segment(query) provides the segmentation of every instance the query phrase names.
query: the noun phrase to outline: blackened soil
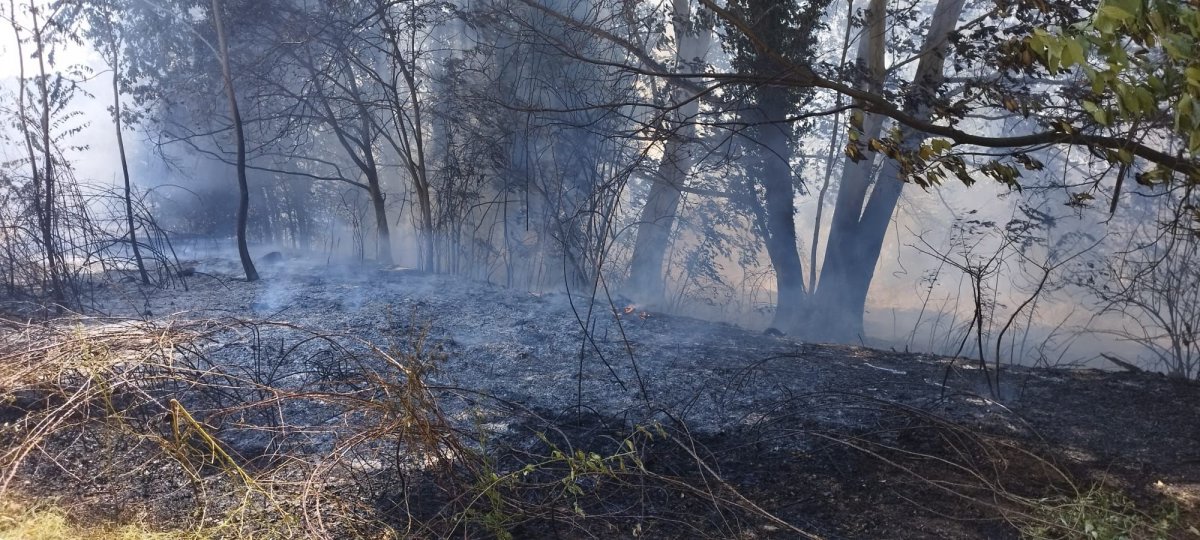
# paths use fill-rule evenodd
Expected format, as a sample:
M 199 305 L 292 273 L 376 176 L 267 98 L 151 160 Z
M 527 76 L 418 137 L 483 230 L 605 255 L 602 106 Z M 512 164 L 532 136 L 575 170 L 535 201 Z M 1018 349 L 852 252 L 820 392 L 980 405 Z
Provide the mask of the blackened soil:
M 148 324 L 175 325 L 188 318 L 215 317 L 283 321 L 210 334 L 210 343 L 195 348 L 207 371 L 230 370 L 279 387 L 192 397 L 194 403 L 221 403 L 204 422 L 250 422 L 234 411 L 285 413 L 297 432 L 336 425 L 304 401 L 277 407 L 276 397 L 296 388 L 327 388 L 337 376 L 357 380 L 344 361 L 362 340 L 413 351 L 417 342 L 445 353 L 445 363 L 430 379 L 451 432 L 466 452 L 455 462 L 415 470 L 395 448 L 395 432 L 376 433 L 379 441 L 347 454 L 345 472 L 321 478 L 355 519 L 338 530 L 346 537 L 375 535 L 386 524 L 410 537 L 429 537 L 598 538 L 1012 538 L 1036 533 L 1065 538 L 1064 532 L 1038 528 L 1062 516 L 1044 513 L 1080 500 L 1107 501 L 1090 519 L 1167 520 L 1163 530 L 1136 529 L 1132 537 L 1200 538 L 1200 478 L 1200 384 L 1146 374 L 1007 368 L 997 377 L 958 360 L 853 347 L 813 344 L 683 317 L 632 312 L 563 295 L 539 296 L 441 276 L 388 271 L 330 281 L 311 271 L 274 275 L 254 284 L 213 278 L 220 270 L 208 267 L 187 291 L 137 292 L 135 284 L 116 284 L 106 292 L 110 314 L 176 313 Z M 187 526 L 195 516 L 195 500 L 220 493 L 224 471 L 203 469 L 192 479 L 160 447 L 169 434 L 162 418 L 112 424 L 93 406 L 29 455 L 11 483 L 22 495 L 70 501 L 73 514 L 99 520 L 146 519 Z M 314 477 L 289 469 L 290 464 L 318 461 L 329 448 L 315 438 L 268 462 L 245 460 L 245 468 L 291 487 Z M 16 390 L 1 387 L 0 419 L 12 425 L 57 403 L 27 384 Z M 228 449 L 260 447 L 264 426 L 242 425 L 219 435 Z M 0 441 L 7 452 L 21 434 L 6 428 Z M 271 378 L 255 371 L 268 359 Z

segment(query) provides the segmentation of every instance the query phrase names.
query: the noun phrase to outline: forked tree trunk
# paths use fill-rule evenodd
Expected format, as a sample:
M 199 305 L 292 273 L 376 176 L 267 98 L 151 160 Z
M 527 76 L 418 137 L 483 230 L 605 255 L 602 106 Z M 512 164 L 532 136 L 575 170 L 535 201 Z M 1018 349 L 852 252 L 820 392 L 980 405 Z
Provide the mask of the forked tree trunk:
M 807 332 L 812 337 L 833 341 L 849 341 L 862 336 L 865 303 L 886 233 L 904 185 L 898 165 L 894 160 L 884 159 L 869 199 L 866 198 L 874 155 L 869 153 L 858 163 L 847 160 L 839 193 L 823 268 Z M 912 93 L 905 101 L 905 112 L 923 121 L 930 118 L 929 103 L 942 82 L 949 35 L 955 28 L 964 6 L 964 0 L 940 0 L 935 8 L 911 88 Z M 860 49 L 860 58 L 867 57 L 873 85 L 882 83 L 882 39 L 872 39 Z M 864 144 L 870 137 L 878 137 L 882 126 L 882 118 L 865 114 L 862 127 Z M 922 133 L 902 127 L 901 144 L 905 150 L 915 149 L 925 137 Z M 883 11 L 876 0 L 870 9 Z M 871 36 L 882 35 L 881 31 L 873 30 Z
M 237 175 L 239 191 L 239 205 L 237 213 L 236 233 L 239 255 L 247 281 L 257 281 L 259 276 L 249 253 L 247 239 L 247 230 L 249 195 L 246 167 L 246 148 L 242 120 L 240 114 L 231 72 L 227 38 L 223 22 L 221 0 L 212 0 L 212 10 L 218 38 L 219 56 L 224 83 L 234 128 L 237 156 Z
M 837 306 L 850 288 L 847 283 L 852 269 L 859 263 L 854 260 L 859 224 L 863 206 L 870 188 L 876 154 L 865 147 L 864 158 L 857 161 L 846 158 L 843 167 L 818 287 L 814 293 L 814 302 L 809 323 L 802 329 L 808 337 L 825 341 L 850 341 L 862 334 L 862 314 L 853 315 L 853 308 Z M 857 64 L 865 69 L 866 79 L 858 86 L 870 92 L 882 92 L 885 76 L 884 54 L 885 44 L 886 3 L 882 0 L 871 0 L 866 15 L 866 24 L 857 53 Z M 862 122 L 850 129 L 857 129 L 861 142 L 880 137 L 884 117 L 855 110 Z

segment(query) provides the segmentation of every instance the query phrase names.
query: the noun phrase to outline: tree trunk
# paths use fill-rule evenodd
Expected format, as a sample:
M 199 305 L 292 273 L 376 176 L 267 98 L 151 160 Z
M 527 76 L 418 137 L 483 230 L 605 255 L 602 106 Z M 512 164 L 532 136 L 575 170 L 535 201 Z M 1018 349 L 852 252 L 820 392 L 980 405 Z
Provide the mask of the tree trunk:
M 377 263 L 384 265 L 394 265 L 390 235 L 390 230 L 386 212 L 385 197 L 381 187 L 378 171 L 371 150 L 367 149 L 367 162 L 369 168 L 367 172 L 368 191 L 371 199 L 375 219 L 377 238 Z
M 386 211 L 386 197 L 382 189 L 381 180 L 377 163 L 375 159 L 372 133 L 373 125 L 370 114 L 357 91 L 357 87 L 351 82 L 362 120 L 361 151 L 363 155 L 363 168 L 368 184 L 368 190 L 373 206 L 377 237 L 377 262 L 382 265 L 389 266 L 394 264 L 390 234 L 390 228 Z M 352 72 L 348 72 L 351 79 L 355 76 Z
M 45 60 L 46 50 L 41 27 L 38 17 L 38 7 L 32 7 L 30 11 L 32 23 L 32 30 L 38 63 L 39 73 L 37 80 L 38 93 L 41 104 L 40 130 L 42 138 L 41 145 L 43 165 L 40 183 L 36 168 L 36 162 L 30 145 L 31 165 L 34 169 L 34 202 L 39 220 L 39 228 L 46 257 L 51 293 L 56 312 L 61 313 L 66 303 L 65 277 L 60 270 L 65 271 L 65 267 L 60 267 L 60 259 L 54 233 L 56 220 L 55 175 L 51 135 L 51 117 Z M 26 130 L 26 142 L 31 145 L 32 141 Z M 24 66 L 22 58 L 21 75 L 23 81 Z
M 332 69 L 318 69 L 310 59 L 299 55 L 292 55 L 307 71 L 314 84 L 316 104 L 324 113 L 321 119 L 331 129 L 348 158 L 353 162 L 366 179 L 365 185 L 355 182 L 356 186 L 364 188 L 370 197 L 376 223 L 377 250 L 376 259 L 380 264 L 391 265 L 394 261 L 391 247 L 390 230 L 386 212 L 386 196 L 382 189 L 379 171 L 374 155 L 377 138 L 372 116 L 367 108 L 367 102 L 362 96 L 351 64 L 344 51 L 338 51 L 337 59 L 346 78 L 346 85 L 340 85 L 335 82 L 334 86 L 348 92 L 348 99 L 355 105 L 359 121 L 357 137 L 350 134 L 353 124 L 345 125 L 333 108 L 330 95 L 326 90 L 325 80 L 331 80 L 337 76 Z M 361 241 L 361 224 L 355 222 L 356 241 Z M 362 246 L 355 245 L 360 259 L 365 255 Z
M 212 8 L 218 39 L 219 55 L 224 83 L 233 123 L 237 150 L 237 175 L 239 191 L 239 204 L 236 221 L 236 231 L 239 256 L 248 282 L 257 281 L 259 276 L 249 253 L 246 233 L 248 217 L 249 193 L 246 169 L 246 148 L 242 120 L 240 114 L 231 72 L 227 38 L 224 26 L 220 0 L 212 0 Z
M 629 275 L 630 292 L 638 301 L 653 305 L 663 303 L 665 294 L 664 263 L 670 244 L 669 240 L 682 197 L 681 190 L 696 160 L 689 148 L 689 141 L 695 137 L 696 131 L 692 119 L 699 111 L 699 101 L 684 91 L 676 90 L 674 98 L 679 104 L 678 117 L 667 127 L 669 131 L 664 146 L 664 154 L 639 218 L 636 240 Z M 676 69 L 682 71 L 700 71 L 710 44 L 713 30 L 691 15 L 691 4 L 689 0 L 673 0 L 673 23 L 676 39 Z
M 817 272 L 824 207 L 832 176 L 833 167 L 837 154 L 838 143 L 843 141 L 841 137 L 841 113 L 834 113 L 829 150 L 826 158 L 824 178 L 818 195 L 810 250 L 809 289 L 815 291 L 817 287 Z M 851 43 L 852 24 L 847 23 L 843 36 L 843 43 L 839 65 L 845 65 L 846 59 Z M 846 20 L 851 21 L 854 16 L 855 0 L 847 0 Z M 840 109 L 845 97 L 839 93 L 835 100 L 835 109 Z M 867 33 L 874 35 L 877 28 L 873 27 Z M 868 18 L 868 24 L 875 24 L 872 20 Z M 880 0 L 873 0 L 877 5 Z
M 798 332 L 801 315 L 804 311 L 806 291 L 804 283 L 804 274 L 798 248 L 795 224 L 795 193 L 793 172 L 789 162 L 791 156 L 790 131 L 792 125 L 786 118 L 789 96 L 787 88 L 773 86 L 762 86 L 756 90 L 757 97 L 756 122 L 757 144 L 763 146 L 755 152 L 761 157 L 761 181 L 765 191 L 765 218 L 766 232 L 764 238 L 771 263 L 775 272 L 778 298 L 773 326 L 788 332 Z
M 341 60 L 346 79 L 346 84 L 354 101 L 360 120 L 360 135 L 358 139 L 359 150 L 362 155 L 361 161 L 355 157 L 348 142 L 337 126 L 336 117 L 325 95 L 323 105 L 329 113 L 329 118 L 343 145 L 365 174 L 374 213 L 376 229 L 376 259 L 379 264 L 389 266 L 394 264 L 390 234 L 390 228 L 386 211 L 386 196 L 382 189 L 378 165 L 375 159 L 375 130 L 373 117 L 367 107 L 367 102 L 361 94 L 354 70 L 346 57 Z
M 638 301 L 650 305 L 657 305 L 663 302 L 665 291 L 663 266 L 669 246 L 669 239 L 682 197 L 679 187 L 685 181 L 687 172 L 680 160 L 681 141 L 673 135 L 665 144 L 664 155 L 640 215 L 629 277 L 630 291 Z
M 434 227 L 432 213 L 432 199 L 424 148 L 424 133 L 421 103 L 414 72 L 415 65 L 405 61 L 400 54 L 398 43 L 394 43 L 397 64 L 405 80 L 412 106 L 412 133 L 401 138 L 405 140 L 406 156 L 413 179 L 414 188 L 417 193 L 420 216 L 420 265 L 424 271 L 436 272 L 435 264 Z M 410 34 L 410 52 L 415 58 L 416 44 L 416 32 Z M 398 125 L 403 130 L 403 122 Z M 413 144 L 407 144 L 410 138 Z M 415 158 L 412 152 L 415 148 Z
M 131 180 L 123 137 L 123 128 L 121 116 L 121 106 L 119 86 L 120 73 L 118 44 L 114 43 L 111 65 L 113 71 L 112 82 L 114 101 L 113 115 L 119 154 L 124 183 L 124 201 L 130 242 L 139 274 L 143 283 L 149 285 L 151 281 L 145 266 L 138 243 L 132 201 L 132 191 Z
M 847 159 L 839 192 L 828 245 L 808 332 L 811 336 L 830 341 L 848 341 L 863 336 L 863 319 L 866 299 L 887 230 L 904 185 L 897 162 L 885 158 L 868 201 L 866 197 L 874 155 L 867 152 L 866 157 L 857 163 Z M 926 121 L 930 117 L 928 104 L 942 82 L 945 57 L 949 34 L 956 27 L 965 0 L 940 0 L 935 8 L 910 93 L 905 100 L 906 113 Z M 882 85 L 882 39 L 870 38 L 860 46 L 859 59 L 867 59 L 872 85 Z M 861 140 L 865 143 L 881 133 L 883 121 L 879 116 L 866 114 L 863 120 Z M 923 139 L 923 134 L 902 127 L 900 145 L 907 150 L 915 149 Z M 871 36 L 882 36 L 882 24 L 874 15 Z M 871 13 L 883 12 L 874 0 Z

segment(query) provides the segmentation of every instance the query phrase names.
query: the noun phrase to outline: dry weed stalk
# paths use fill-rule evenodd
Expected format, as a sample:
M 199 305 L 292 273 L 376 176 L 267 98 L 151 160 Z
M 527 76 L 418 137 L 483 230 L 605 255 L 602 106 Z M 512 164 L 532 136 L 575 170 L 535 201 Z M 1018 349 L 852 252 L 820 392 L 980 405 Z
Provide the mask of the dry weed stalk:
M 694 537 L 737 537 L 769 530 L 806 538 L 820 537 L 770 510 L 722 474 L 717 459 L 679 422 L 678 428 L 610 426 L 600 431 L 467 390 L 430 385 L 445 357 L 426 326 L 414 324 L 384 347 L 351 335 L 315 331 L 287 323 L 208 319 L 153 323 L 93 318 L 49 325 L 15 325 L 0 338 L 2 416 L 8 422 L 0 434 L 0 497 L 25 494 L 19 481 L 37 480 L 56 470 L 84 493 L 121 468 L 150 475 L 150 463 L 160 463 L 147 483 L 158 489 L 136 502 L 164 512 L 198 535 L 245 538 L 442 537 L 481 535 L 503 537 L 567 530 L 583 534 L 648 534 L 687 531 Z M 518 429 L 493 439 L 483 425 L 498 417 Z M 846 439 L 839 443 L 884 454 L 862 441 Z M 192 510 L 191 516 L 179 516 L 181 495 Z M 459 406 L 452 415 L 444 407 L 452 401 Z
M 1170 515 L 1161 520 L 1138 508 L 1119 492 L 1102 484 L 1081 482 L 1068 468 L 1058 463 L 1049 448 L 967 427 L 942 417 L 931 411 L 876 398 L 852 394 L 837 394 L 840 398 L 882 411 L 894 426 L 863 434 L 833 434 L 811 431 L 807 434 L 853 450 L 896 470 L 943 495 L 981 509 L 1010 525 L 1025 538 L 1167 538 L 1173 524 Z M 1011 418 L 1036 441 L 1041 438 L 1015 414 Z M 919 508 L 941 514 L 912 497 L 896 493 Z M 920 441 L 915 447 L 900 440 Z M 962 516 L 945 516 L 954 519 L 967 519 Z
M 0 345 L 0 393 L 7 422 L 0 436 L 0 498 L 13 495 L 15 478 L 47 473 L 30 471 L 30 460 L 50 464 L 82 485 L 94 482 L 105 473 L 88 469 L 83 463 L 106 456 L 86 456 L 92 449 L 79 448 L 79 440 L 108 437 L 123 440 L 126 446 L 157 449 L 143 459 L 169 461 L 174 474 L 193 486 L 195 527 L 227 536 L 286 537 L 295 535 L 336 537 L 367 522 L 380 533 L 389 529 L 377 519 L 364 521 L 361 498 L 346 488 L 347 471 L 362 473 L 361 463 L 394 461 L 397 468 L 451 468 L 466 453 L 424 381 L 439 359 L 425 356 L 424 333 L 412 340 L 410 351 L 388 351 L 352 337 L 308 331 L 290 324 L 211 319 L 158 323 L 83 318 L 46 325 L 11 324 Z M 263 456 L 245 456 L 230 445 L 234 437 L 258 433 L 286 442 L 295 433 L 326 437 L 331 443 L 324 452 L 290 452 L 285 448 Z M 336 422 L 326 425 L 291 424 L 285 413 L 321 406 Z M 246 366 L 210 357 L 231 348 L 245 347 L 255 352 Z M 295 343 L 266 352 L 264 333 L 282 333 Z M 324 352 L 321 366 L 303 364 L 302 344 Z M 289 383 L 280 373 L 304 378 Z M 142 463 L 123 463 L 122 467 L 139 467 Z

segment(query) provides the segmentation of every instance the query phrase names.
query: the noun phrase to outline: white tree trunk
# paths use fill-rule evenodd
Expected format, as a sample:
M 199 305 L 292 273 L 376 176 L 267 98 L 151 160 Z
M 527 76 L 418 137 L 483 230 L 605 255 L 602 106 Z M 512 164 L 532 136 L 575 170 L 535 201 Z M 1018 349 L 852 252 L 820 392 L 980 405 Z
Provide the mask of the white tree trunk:
M 685 91 L 678 89 L 673 92 L 674 103 L 682 103 L 677 110 L 677 115 L 666 129 L 671 130 L 664 144 L 664 153 L 640 217 L 629 279 L 630 292 L 638 301 L 648 304 L 658 304 L 663 301 L 665 286 L 663 265 L 670 245 L 670 237 L 682 197 L 681 189 L 696 161 L 695 145 L 689 143 L 697 135 L 692 119 L 699 113 L 699 101 Z M 712 36 L 712 27 L 691 15 L 691 0 L 673 0 L 673 26 L 676 42 L 676 71 L 699 71 L 704 64 Z
M 883 158 L 878 176 L 867 200 L 867 195 L 875 154 L 866 152 L 866 159 L 855 162 L 847 158 L 832 222 L 829 241 L 807 333 L 813 337 L 831 341 L 852 341 L 862 336 L 865 302 L 886 233 L 904 185 L 898 165 L 894 160 Z M 911 87 L 912 94 L 905 99 L 905 112 L 923 121 L 930 118 L 929 102 L 942 83 L 949 34 L 955 29 L 964 6 L 964 0 L 940 0 L 935 8 Z M 869 90 L 878 92 L 883 82 L 883 20 L 874 13 L 882 13 L 881 0 L 873 0 L 871 6 L 871 29 L 859 50 L 859 59 L 867 61 L 870 78 L 867 84 Z M 864 143 L 881 133 L 883 122 L 880 116 L 865 114 L 862 127 Z M 924 133 L 902 128 L 901 146 L 910 150 L 916 148 L 924 138 Z

